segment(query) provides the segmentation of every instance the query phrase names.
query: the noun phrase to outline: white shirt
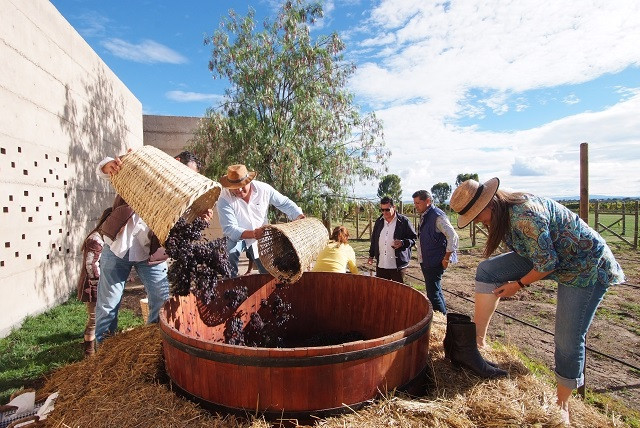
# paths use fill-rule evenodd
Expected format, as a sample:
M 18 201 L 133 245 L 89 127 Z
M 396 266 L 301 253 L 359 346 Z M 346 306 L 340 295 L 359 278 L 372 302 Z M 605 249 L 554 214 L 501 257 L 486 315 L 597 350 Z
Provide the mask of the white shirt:
M 104 242 L 109 245 L 110 249 L 117 257 L 122 258 L 129 252 L 129 261 L 136 262 L 148 260 L 150 251 L 150 229 L 142 219 L 135 212 L 128 220 L 118 233 L 113 241 L 108 237 L 104 235 Z M 109 179 L 109 175 L 102 172 L 102 167 L 114 158 L 107 157 L 100 162 L 97 167 L 97 174 L 100 178 Z
M 256 185 L 255 181 L 251 181 L 251 191 L 248 203 L 243 199 L 232 194 L 229 189 L 223 189 L 220 196 L 232 207 L 238 227 L 244 230 L 254 230 L 268 223 L 268 213 L 270 193 L 260 185 Z M 244 239 L 245 243 L 247 247 L 254 246 L 254 254 L 257 254 L 257 240 L 253 239 Z
M 379 247 L 379 254 L 378 267 L 385 269 L 397 269 L 395 250 L 392 246 L 394 239 L 394 234 L 397 222 L 397 215 L 394 214 L 393 218 L 389 223 L 383 217 L 383 227 L 381 231 L 378 243 Z

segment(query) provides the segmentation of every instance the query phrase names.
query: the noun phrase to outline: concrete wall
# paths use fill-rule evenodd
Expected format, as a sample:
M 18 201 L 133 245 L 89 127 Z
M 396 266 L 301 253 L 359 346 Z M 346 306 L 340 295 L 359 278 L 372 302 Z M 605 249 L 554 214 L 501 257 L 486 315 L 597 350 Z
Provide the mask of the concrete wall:
M 150 115 L 143 115 L 143 122 L 144 144 L 153 146 L 160 149 L 170 155 L 174 156 L 180 153 L 188 143 L 197 128 L 201 118 L 197 117 L 164 116 Z
M 160 116 L 151 115 L 143 115 L 143 126 L 144 144 L 153 146 L 162 150 L 173 157 L 182 152 L 193 136 L 201 119 L 197 117 Z M 214 210 L 214 215 L 204 235 L 210 239 L 214 239 L 222 237 L 222 232 L 216 210 Z
M 96 163 L 105 156 L 125 152 L 128 147 L 138 147 L 143 144 L 142 105 L 61 15 L 50 2 L 41 0 L 0 0 L 0 133 L 0 175 L 1 191 L 0 236 L 0 337 L 5 335 L 28 315 L 40 313 L 66 299 L 75 287 L 80 257 L 80 246 L 88 230 L 92 228 L 103 209 L 111 204 L 114 195 L 109 183 L 97 178 L 94 171 Z

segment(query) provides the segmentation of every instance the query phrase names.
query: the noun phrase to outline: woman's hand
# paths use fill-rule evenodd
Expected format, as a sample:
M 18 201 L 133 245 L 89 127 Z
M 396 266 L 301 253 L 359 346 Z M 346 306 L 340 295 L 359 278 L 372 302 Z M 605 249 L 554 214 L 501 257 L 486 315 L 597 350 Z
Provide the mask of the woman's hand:
M 493 291 L 493 294 L 497 297 L 510 297 L 516 294 L 520 289 L 520 285 L 516 282 L 507 282 L 507 283 L 498 288 Z
M 115 175 L 120 169 L 122 162 L 120 158 L 116 158 L 113 160 L 108 162 L 104 165 L 102 167 L 102 172 L 111 176 Z
M 104 165 L 101 167 L 102 172 L 111 176 L 115 175 L 120 169 L 122 164 L 122 161 L 120 157 L 117 157 L 113 160 L 108 162 Z M 129 153 L 133 150 L 130 147 L 127 151 L 127 154 Z M 124 157 L 126 154 L 121 156 Z

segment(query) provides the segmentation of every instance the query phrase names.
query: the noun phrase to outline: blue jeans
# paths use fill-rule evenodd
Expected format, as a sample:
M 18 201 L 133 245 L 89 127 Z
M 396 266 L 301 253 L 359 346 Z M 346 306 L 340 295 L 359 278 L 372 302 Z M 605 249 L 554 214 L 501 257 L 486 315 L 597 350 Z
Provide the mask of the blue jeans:
M 440 265 L 435 267 L 426 267 L 422 264 L 420 264 L 425 280 L 425 285 L 428 298 L 432 305 L 434 311 L 438 311 L 444 314 L 447 313 L 445 300 L 441 286 L 442 276 L 444 272 L 444 268 Z
M 571 389 L 576 389 L 584 384 L 585 340 L 588 329 L 594 317 L 597 308 L 603 298 L 609 285 L 598 283 L 592 286 L 581 288 L 558 283 L 557 301 L 555 327 L 555 371 L 556 379 L 559 384 Z M 478 266 L 476 273 L 476 293 L 490 293 L 495 289 L 507 282 L 519 279 L 533 269 L 533 263 L 529 260 L 511 252 L 482 261 Z
M 149 301 L 149 312 L 148 323 L 158 322 L 159 313 L 164 303 L 169 297 L 169 283 L 167 277 L 167 263 L 163 262 L 159 264 L 151 265 L 146 261 L 134 262 L 128 260 L 128 253 L 122 258 L 118 258 L 110 249 L 106 243 L 103 248 L 100 260 L 100 277 L 98 285 L 96 305 L 96 339 L 98 343 L 102 341 L 106 333 L 115 334 L 118 324 L 118 313 L 126 281 L 133 266 L 144 285 Z
M 260 273 L 267 273 L 267 270 L 265 269 L 257 255 L 254 255 L 251 247 L 247 247 L 244 240 L 237 241 L 232 241 L 227 238 L 227 247 L 229 255 L 229 259 L 231 270 L 231 277 L 233 278 L 238 276 L 238 265 L 240 256 L 243 251 L 247 252 L 247 257 L 253 260 Z

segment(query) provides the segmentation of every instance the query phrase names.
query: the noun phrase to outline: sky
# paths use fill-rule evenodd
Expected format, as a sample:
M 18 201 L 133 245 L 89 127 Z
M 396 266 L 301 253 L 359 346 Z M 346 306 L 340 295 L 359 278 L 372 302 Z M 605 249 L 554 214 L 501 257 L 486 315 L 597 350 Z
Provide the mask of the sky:
M 640 197 L 640 2 L 636 0 L 466 0 L 454 1 L 404 0 L 329 0 L 324 2 L 325 17 L 311 28 L 312 37 L 336 31 L 346 43 L 345 57 L 358 67 L 348 85 L 361 112 L 374 112 L 383 121 L 386 146 L 393 152 L 388 161 L 389 172 L 400 176 L 404 200 L 410 200 L 413 192 L 444 181 L 454 187 L 458 173 L 478 173 L 481 182 L 499 176 L 503 188 L 557 198 L 578 197 L 580 188 L 580 143 L 588 143 L 589 195 Z M 214 79 L 208 67 L 212 47 L 204 45 L 205 36 L 212 35 L 230 8 L 244 16 L 251 5 L 260 24 L 264 17 L 276 15 L 278 3 L 272 0 L 233 1 L 213 0 L 135 0 L 51 0 L 56 8 L 142 103 L 144 115 L 201 116 L 221 99 L 228 82 Z M 351 190 L 355 196 L 375 198 L 378 182 L 359 183 Z

